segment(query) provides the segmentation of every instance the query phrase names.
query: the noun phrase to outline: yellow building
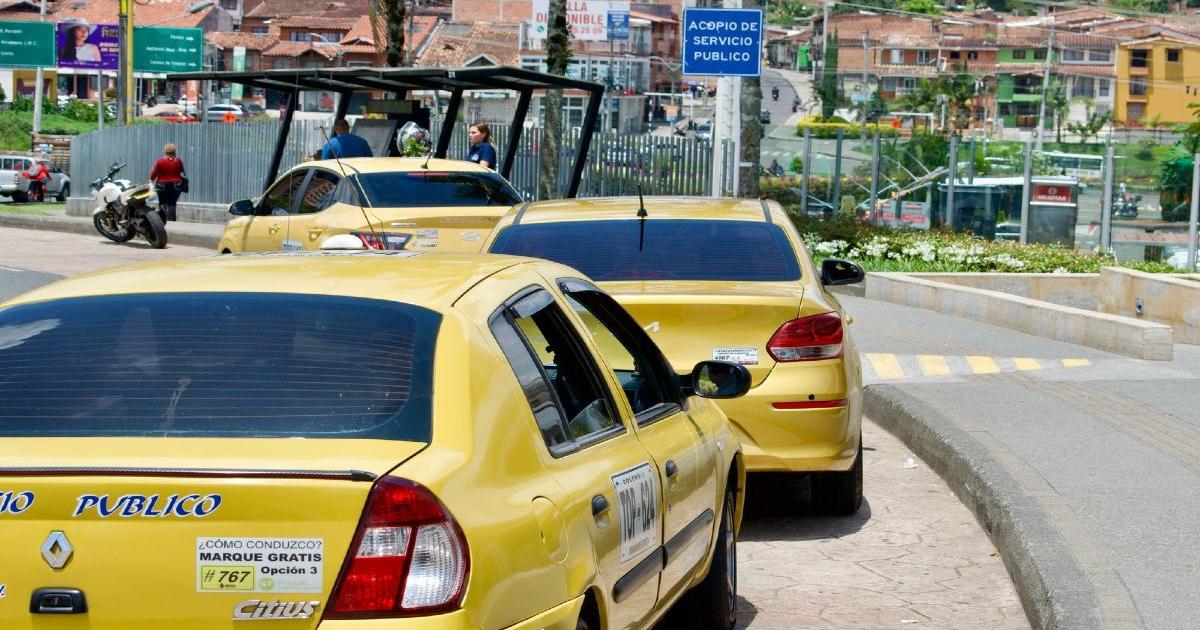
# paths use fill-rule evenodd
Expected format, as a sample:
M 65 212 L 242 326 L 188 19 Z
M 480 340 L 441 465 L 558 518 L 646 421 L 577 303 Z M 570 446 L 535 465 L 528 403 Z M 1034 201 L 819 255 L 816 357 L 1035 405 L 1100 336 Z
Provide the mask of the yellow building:
M 1119 43 L 1116 64 L 1117 85 L 1115 93 L 1114 118 L 1119 123 L 1127 125 L 1146 125 L 1158 115 L 1160 123 L 1184 123 L 1193 121 L 1192 111 L 1187 104 L 1200 101 L 1200 39 L 1180 34 L 1160 34 L 1145 39 Z

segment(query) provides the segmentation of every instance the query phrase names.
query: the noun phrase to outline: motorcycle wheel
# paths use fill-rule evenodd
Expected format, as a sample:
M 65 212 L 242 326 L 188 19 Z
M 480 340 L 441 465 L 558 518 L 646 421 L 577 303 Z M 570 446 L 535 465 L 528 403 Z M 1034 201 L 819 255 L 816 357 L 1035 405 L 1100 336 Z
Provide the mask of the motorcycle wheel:
M 110 240 L 117 243 L 124 243 L 131 239 L 134 235 L 134 231 L 128 227 L 122 229 L 117 226 L 115 216 L 109 212 L 104 212 L 93 215 L 93 222 L 96 229 L 101 235 Z
M 162 219 L 157 212 L 152 211 L 146 213 L 143 217 L 145 231 L 143 235 L 152 248 L 161 249 L 167 245 L 167 233 Z

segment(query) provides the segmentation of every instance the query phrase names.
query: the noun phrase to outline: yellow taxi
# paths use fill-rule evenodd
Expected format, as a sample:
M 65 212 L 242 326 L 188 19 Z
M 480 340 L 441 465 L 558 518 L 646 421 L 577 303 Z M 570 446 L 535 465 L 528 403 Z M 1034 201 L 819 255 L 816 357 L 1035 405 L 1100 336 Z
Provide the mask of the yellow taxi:
M 816 267 L 786 213 L 775 201 L 703 198 L 636 197 L 553 201 L 530 204 L 503 217 L 490 237 L 485 251 L 543 258 L 580 269 L 620 302 L 648 332 L 677 368 L 701 360 L 721 359 L 746 365 L 754 382 L 748 396 L 719 403 L 739 433 L 749 471 L 802 472 L 812 474 L 813 500 L 831 513 L 848 514 L 858 510 L 862 496 L 861 413 L 861 369 L 859 356 L 847 327 L 852 320 L 826 287 L 862 281 L 862 269 L 853 263 L 830 259 Z
M 499 174 L 471 162 L 441 159 L 383 157 L 312 161 L 299 164 L 280 176 L 259 199 L 235 201 L 229 209 L 232 216 L 218 242 L 219 253 L 316 250 L 334 235 L 351 234 L 359 238 L 366 248 L 389 250 L 435 250 L 449 252 L 477 252 L 500 216 L 521 201 L 519 193 Z
M 740 396 L 750 387 L 746 369 L 730 362 L 700 361 L 689 374 L 678 375 L 629 314 L 579 272 L 550 262 L 515 257 L 397 251 L 233 255 L 139 265 L 72 278 L 34 290 L 0 307 L 0 628 L 191 629 L 272 626 L 329 630 L 647 628 L 677 601 L 696 627 L 731 629 L 736 611 L 736 543 L 746 479 L 739 442 L 712 397 Z

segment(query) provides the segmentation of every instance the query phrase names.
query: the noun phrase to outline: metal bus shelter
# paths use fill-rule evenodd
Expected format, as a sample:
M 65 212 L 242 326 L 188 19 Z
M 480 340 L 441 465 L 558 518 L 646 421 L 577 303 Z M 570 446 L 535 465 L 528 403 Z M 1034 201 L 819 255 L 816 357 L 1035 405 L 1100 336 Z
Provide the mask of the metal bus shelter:
M 512 169 L 534 91 L 572 89 L 587 92 L 589 97 L 573 162 L 567 197 L 574 198 L 578 193 L 583 172 L 604 95 L 604 85 L 597 83 L 505 66 L 480 66 L 457 69 L 425 68 L 319 68 L 171 73 L 165 79 L 172 81 L 221 81 L 282 92 L 288 95 L 286 108 L 280 119 L 280 128 L 264 187 L 265 191 L 277 176 L 301 91 L 324 91 L 339 94 L 335 119 L 346 117 L 353 92 L 382 91 L 393 93 L 392 100 L 403 101 L 411 91 L 433 91 L 450 92 L 450 97 L 433 157 L 446 158 L 465 92 L 473 90 L 512 90 L 520 95 L 509 132 L 508 143 L 500 163 L 499 173 L 507 179 Z M 388 116 L 402 123 L 414 118 L 412 114 L 392 113 Z

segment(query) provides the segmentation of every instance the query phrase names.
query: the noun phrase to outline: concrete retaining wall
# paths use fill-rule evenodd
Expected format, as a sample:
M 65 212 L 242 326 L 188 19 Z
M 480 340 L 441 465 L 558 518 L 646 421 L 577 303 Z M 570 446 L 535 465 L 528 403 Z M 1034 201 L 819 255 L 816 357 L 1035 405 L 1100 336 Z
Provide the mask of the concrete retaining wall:
M 192 203 L 181 201 L 176 204 L 177 221 L 199 223 L 222 224 L 226 223 L 230 217 L 228 213 L 228 205 Z M 88 197 L 72 197 L 67 200 L 66 211 L 69 216 L 90 217 L 95 207 L 95 201 Z
M 1096 274 L 992 273 L 922 273 L 909 275 L 917 278 L 975 288 L 1001 292 L 1069 307 L 1095 311 L 1099 310 L 1100 277 Z
M 939 312 L 1005 327 L 1043 337 L 1090 347 L 1140 359 L 1157 360 L 1171 360 L 1173 356 L 1172 328 L 1167 325 L 1045 302 L 997 291 L 972 288 L 895 273 L 869 273 L 866 282 L 865 297 Z
M 1174 342 L 1179 343 L 1200 344 L 1200 284 L 1198 275 L 1169 276 L 1160 274 L 1151 274 L 1123 268 L 1103 268 L 1100 274 L 1099 311 L 1107 313 L 1171 326 L 1174 332 Z M 1141 314 L 1137 310 L 1138 299 L 1142 304 Z

